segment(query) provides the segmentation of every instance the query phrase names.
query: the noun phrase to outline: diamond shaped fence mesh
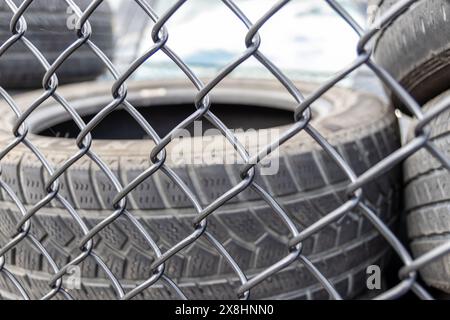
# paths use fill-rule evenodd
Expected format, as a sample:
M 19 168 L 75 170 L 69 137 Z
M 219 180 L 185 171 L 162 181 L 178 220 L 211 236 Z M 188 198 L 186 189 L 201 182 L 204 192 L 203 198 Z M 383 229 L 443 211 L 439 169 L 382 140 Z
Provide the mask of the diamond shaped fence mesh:
M 26 105 L 18 105 L 14 94 L 0 87 L 0 95 L 9 109 L 1 113 L 14 112 L 15 118 L 7 140 L 2 141 L 0 154 L 2 199 L 9 205 L 1 210 L 0 262 L 1 294 L 3 298 L 44 299 L 77 299 L 77 290 L 71 290 L 74 269 L 89 262 L 88 267 L 81 267 L 81 290 L 90 290 L 83 283 L 86 274 L 100 274 L 108 289 L 89 297 L 110 299 L 157 298 L 187 299 L 201 297 L 248 299 L 269 296 L 265 284 L 274 282 L 274 288 L 293 286 L 302 281 L 310 282 L 305 298 L 349 298 L 350 285 L 354 293 L 365 291 L 366 282 L 334 274 L 312 255 L 307 244 L 312 239 L 323 244 L 326 240 L 316 238 L 318 234 L 333 225 L 343 229 L 349 216 L 368 226 L 371 236 L 364 240 L 358 232 L 353 241 L 378 242 L 383 249 L 399 257 L 401 264 L 395 274 L 396 284 L 379 292 L 375 299 L 399 298 L 411 292 L 423 299 L 433 298 L 421 281 L 418 273 L 428 265 L 444 257 L 450 250 L 450 242 L 446 242 L 415 257 L 411 255 L 408 246 L 391 228 L 390 218 L 381 217 L 376 200 L 367 199 L 366 194 L 373 184 L 417 152 L 427 152 L 445 168 L 450 170 L 450 161 L 431 138 L 431 123 L 450 106 L 446 99 L 427 111 L 384 69 L 375 62 L 372 55 L 374 38 L 394 19 L 418 0 L 401 0 L 376 20 L 370 28 L 364 28 L 335 0 L 324 0 L 359 37 L 356 60 L 346 68 L 306 94 L 259 49 L 263 39 L 258 32 L 291 1 L 279 1 L 256 21 L 251 21 L 232 0 L 221 0 L 223 4 L 248 31 L 243 36 L 246 50 L 212 78 L 205 82 L 167 45 L 170 31 L 167 25 L 187 0 L 178 1 L 159 17 L 146 0 L 133 0 L 153 23 L 151 48 L 120 73 L 108 57 L 96 44 L 92 37 L 96 32 L 89 21 L 104 0 L 92 0 L 83 12 L 73 0 L 65 1 L 78 18 L 77 39 L 50 63 L 29 38 L 26 13 L 36 0 L 13 1 L 2 0 L 12 14 L 9 39 L 0 44 L 0 59 L 19 44 L 27 48 L 46 71 L 42 81 L 41 95 Z M 312 105 L 334 90 L 339 82 L 364 66 L 368 67 L 416 118 L 414 136 L 402 146 L 393 148 L 363 170 L 354 170 L 347 157 L 314 126 Z M 215 102 L 212 93 L 236 69 L 250 58 L 256 59 L 296 102 L 295 121 L 273 141 L 256 153 L 247 149 L 210 107 Z M 316 148 L 345 179 L 338 206 L 330 208 L 322 207 L 322 217 L 302 227 L 278 197 L 260 181 L 258 167 L 263 160 L 300 134 L 313 140 Z M 205 119 L 223 135 L 243 162 L 235 184 L 225 187 L 211 184 L 210 189 L 222 187 L 206 203 L 167 161 L 169 148 L 177 131 L 190 126 L 198 119 Z M 197 108 L 165 135 L 159 135 L 140 112 L 128 95 L 130 78 L 146 61 L 151 60 L 155 53 L 163 54 L 174 62 L 197 91 L 191 103 Z M 250 190 L 267 209 L 256 222 L 250 217 L 244 224 L 243 239 L 250 228 L 279 228 L 286 231 L 275 246 L 259 247 L 259 254 L 271 255 L 270 264 L 262 264 L 248 273 L 243 252 L 221 238 L 215 217 L 224 205 L 245 199 L 244 194 Z M 132 178 L 125 181 L 118 173 L 117 164 L 99 157 L 91 132 L 119 107 L 134 118 L 134 126 L 141 128 L 147 134 L 151 152 Z M 58 81 L 58 72 L 80 48 L 88 48 L 106 68 L 115 80 L 110 89 L 110 96 L 103 108 L 87 120 L 78 113 Z M 142 186 L 146 180 L 156 174 L 164 176 L 165 181 L 182 193 L 189 212 L 180 228 L 174 221 L 170 226 L 159 229 L 137 213 L 129 195 Z M 49 100 L 56 101 L 80 130 L 67 150 L 73 150 L 71 156 L 58 161 L 30 139 L 29 122 L 34 113 Z M 86 222 L 86 212 L 75 205 L 65 197 L 66 172 L 88 161 L 104 178 L 104 186 L 111 195 L 100 218 Z M 17 193 L 15 180 L 5 173 L 4 167 L 15 150 L 26 150 L 35 165 L 42 168 L 43 192 L 36 192 L 32 202 Z M 127 237 L 138 235 L 141 246 L 139 251 L 128 251 L 128 268 L 145 268 L 146 279 L 126 278 L 113 253 L 107 255 L 98 246 L 99 234 L 103 234 L 102 241 L 113 247 L 120 248 Z M 204 284 L 185 285 L 180 274 L 195 278 L 196 271 L 216 261 L 207 259 L 208 254 L 219 258 L 223 274 Z M 327 265 L 336 266 L 353 256 L 348 251 L 353 250 L 367 261 L 377 262 L 379 253 L 356 246 L 339 251 Z M 64 221 L 52 224 L 39 216 L 49 207 L 64 211 Z M 43 272 L 34 272 L 32 278 L 20 264 L 26 266 L 37 262 L 52 277 L 46 278 Z M 77 243 L 68 256 L 53 245 L 53 241 Z M 174 260 L 188 259 L 192 271 L 174 270 Z M 135 263 L 143 251 L 154 257 L 142 263 Z M 66 232 L 46 232 L 42 230 L 60 228 L 60 223 L 64 223 Z M 171 238 L 170 246 L 160 245 L 159 238 Z M 24 258 L 22 252 L 25 247 L 34 253 Z M 299 214 L 308 215 L 308 207 L 302 207 Z M 196 175 L 209 175 L 214 174 L 205 170 Z M 287 294 L 279 298 L 299 298 Z M 77 191 L 82 198 L 83 185 Z M 152 190 L 142 191 L 151 197 Z M 299 172 L 300 179 L 308 173 Z M 190 228 L 186 235 L 180 231 Z

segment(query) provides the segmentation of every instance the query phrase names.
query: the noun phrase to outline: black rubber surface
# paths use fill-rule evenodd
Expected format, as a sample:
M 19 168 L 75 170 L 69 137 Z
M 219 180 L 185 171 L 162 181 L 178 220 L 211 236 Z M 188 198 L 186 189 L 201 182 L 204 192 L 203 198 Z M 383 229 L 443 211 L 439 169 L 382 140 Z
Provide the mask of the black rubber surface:
M 64 0 L 40 0 L 32 3 L 24 15 L 28 27 L 25 37 L 35 45 L 49 62 L 53 63 L 58 56 L 77 39 L 75 31 L 68 28 L 68 23 L 73 15 L 72 11 L 68 11 L 68 6 Z M 44 68 L 25 45 L 19 40 L 0 58 L 0 87 L 13 89 L 38 88 L 42 86 L 42 79 L 45 72 Z M 92 52 L 88 46 L 84 45 L 65 62 L 57 72 L 59 83 L 70 83 L 91 80 L 97 77 L 105 70 L 105 66 Z M 93 31 L 91 40 L 110 57 L 112 56 L 113 46 L 112 15 L 108 3 L 104 2 L 97 9 L 89 20 Z M 12 12 L 5 1 L 0 1 L 0 43 L 3 43 L 12 36 L 9 25 L 12 17 Z M 91 1 L 87 0 L 74 0 L 83 11 Z M 20 5 L 23 1 L 15 0 L 16 5 Z
M 411 248 L 417 257 L 444 243 L 450 241 L 450 173 L 426 151 L 422 150 L 405 162 L 405 171 L 406 187 L 405 191 L 406 207 L 408 213 L 408 230 L 411 241 Z M 447 255 L 424 267 L 421 274 L 425 281 L 430 285 L 450 293 L 450 255 Z M 446 111 L 429 124 L 432 131 L 432 141 L 444 155 L 450 156 L 450 142 L 449 138 L 450 126 L 449 122 L 450 111 Z M 448 98 L 450 91 L 447 91 L 425 105 L 426 110 L 432 108 L 443 99 Z
M 305 228 L 346 201 L 344 190 L 348 182 L 340 170 L 316 143 L 301 133 L 280 148 L 280 167 L 277 175 L 257 177 L 257 181 L 279 201 L 299 228 Z M 333 89 L 326 97 L 333 105 L 327 114 L 318 116 L 313 123 L 320 132 L 336 146 L 357 173 L 363 172 L 400 146 L 397 123 L 391 109 L 372 96 L 341 89 Z M 269 206 L 252 192 L 246 191 L 224 205 L 208 218 L 208 230 L 221 242 L 247 275 L 256 274 L 288 254 L 289 232 Z M 319 269 L 336 284 L 343 297 L 352 297 L 365 289 L 365 267 L 385 260 L 388 247 L 364 218 L 355 210 L 306 241 L 303 253 L 314 261 Z M 129 208 L 164 252 L 190 233 L 195 212 L 187 198 L 170 179 L 158 172 L 133 191 L 129 199 Z M 166 271 L 181 287 L 189 298 L 236 298 L 234 291 L 238 285 L 237 277 L 223 259 L 203 238 L 168 261 Z M 156 257 L 141 235 L 122 217 L 95 237 L 95 252 L 102 258 L 128 290 L 151 276 L 150 265 Z M 61 193 L 77 210 L 90 228 L 112 213 L 111 201 L 116 193 L 110 182 L 90 160 L 83 158 L 61 177 Z M 33 219 L 31 232 L 43 242 L 60 267 L 79 254 L 78 242 L 82 236 L 81 230 L 55 200 L 51 206 L 43 207 Z M 239 182 L 239 165 L 183 165 L 172 163 L 169 156 L 167 164 L 176 171 L 205 206 Z M 19 147 L 9 154 L 2 163 L 2 177 L 28 207 L 46 195 L 43 185 L 47 177 L 42 167 L 26 149 Z M 154 144 L 149 140 L 97 140 L 92 147 L 112 169 L 124 186 L 150 165 L 148 155 Z M 328 298 L 316 281 L 298 262 L 252 290 L 252 298 Z M 25 279 L 33 298 L 46 292 L 49 268 L 43 257 L 24 241 L 6 256 L 9 270 Z M 399 170 L 393 170 L 365 189 L 365 193 L 375 210 L 386 223 L 394 223 L 398 212 Z M 71 290 L 75 297 L 86 299 L 113 298 L 114 294 L 105 276 L 92 259 L 82 262 L 83 290 Z M 58 166 L 77 150 L 74 140 L 30 135 L 32 140 L 52 163 Z M 283 90 L 273 81 L 240 82 L 224 83 L 224 97 L 241 96 L 242 90 L 254 90 L 256 97 L 266 94 L 275 95 Z M 0 205 L 0 244 L 13 235 L 20 213 L 4 193 Z M 91 96 L 109 95 L 109 85 L 90 85 L 62 87 L 60 93 L 73 102 Z M 173 298 L 167 289 L 157 284 L 138 298 Z M 142 82 L 129 85 L 131 97 L 142 89 L 159 89 L 162 83 Z M 0 130 L 0 140 L 9 139 L 9 120 L 4 120 Z M 0 281 L 0 293 L 6 297 L 17 294 L 5 283 Z M 17 98 L 18 105 L 26 105 L 33 95 Z M 172 88 L 180 84 L 166 84 L 165 94 L 170 96 Z M 298 84 L 308 92 L 313 88 L 309 85 Z M 40 111 L 50 110 L 51 104 L 41 106 Z M 216 136 L 218 146 L 222 138 Z
M 450 88 L 450 40 L 448 36 L 450 32 L 450 2 L 446 0 L 419 0 L 392 22 L 381 34 L 375 43 L 375 58 L 377 63 L 390 72 L 420 103 L 424 103 Z M 383 15 L 397 0 L 374 0 L 379 5 L 378 12 Z M 408 114 L 409 112 L 394 98 L 394 104 Z

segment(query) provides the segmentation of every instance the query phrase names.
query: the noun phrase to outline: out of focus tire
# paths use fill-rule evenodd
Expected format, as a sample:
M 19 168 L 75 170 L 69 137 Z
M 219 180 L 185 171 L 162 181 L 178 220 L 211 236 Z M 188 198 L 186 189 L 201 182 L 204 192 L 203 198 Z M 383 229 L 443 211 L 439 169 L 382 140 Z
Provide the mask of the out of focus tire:
M 35 45 L 49 62 L 53 63 L 58 56 L 77 39 L 75 31 L 69 30 L 68 25 L 73 14 L 68 9 L 67 2 L 59 0 L 33 1 L 24 15 L 28 28 L 24 36 Z M 9 48 L 4 55 L 0 57 L 0 86 L 10 89 L 17 89 L 38 88 L 42 86 L 42 79 L 45 72 L 44 68 L 36 58 L 20 40 Z M 87 45 L 83 45 L 58 69 L 57 74 L 60 83 L 71 83 L 92 80 L 104 72 L 105 66 Z M 113 47 L 112 14 L 108 4 L 105 0 L 97 9 L 89 20 L 93 31 L 91 39 L 108 57 L 112 57 Z M 12 36 L 9 25 L 12 17 L 12 12 L 5 1 L 0 1 L 0 43 L 3 43 Z M 83 11 L 91 1 L 87 0 L 74 0 Z M 20 5 L 23 1 L 15 0 L 16 5 Z

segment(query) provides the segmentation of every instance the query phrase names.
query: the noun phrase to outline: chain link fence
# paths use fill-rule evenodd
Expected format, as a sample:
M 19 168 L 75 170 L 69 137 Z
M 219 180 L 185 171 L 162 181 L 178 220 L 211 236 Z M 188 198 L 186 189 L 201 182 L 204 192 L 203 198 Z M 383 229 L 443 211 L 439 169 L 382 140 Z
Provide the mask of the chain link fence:
M 16 233 L 5 243 L 1 243 L 0 256 L 0 271 L 9 287 L 24 299 L 30 298 L 27 288 L 9 267 L 6 256 L 23 242 L 28 242 L 43 258 L 54 274 L 42 299 L 60 298 L 73 299 L 64 279 L 73 274 L 75 267 L 87 259 L 94 259 L 96 266 L 107 276 L 118 300 L 134 298 L 158 283 L 170 288 L 175 298 L 190 299 L 189 295 L 166 272 L 168 263 L 180 253 L 202 239 L 207 241 L 229 266 L 239 280 L 235 292 L 236 298 L 247 299 L 260 284 L 290 266 L 301 263 L 305 268 L 300 272 L 309 272 L 334 300 L 342 297 L 333 284 L 303 252 L 305 242 L 315 234 L 355 209 L 369 221 L 401 260 L 403 264 L 398 272 L 398 283 L 380 294 L 377 299 L 399 298 L 411 291 L 424 300 L 433 297 L 418 281 L 418 270 L 450 252 L 450 241 L 414 259 L 406 247 L 366 202 L 364 188 L 419 150 L 425 149 L 441 162 L 445 168 L 450 169 L 450 162 L 430 140 L 429 123 L 450 107 L 446 100 L 426 113 L 401 85 L 372 59 L 372 41 L 388 23 L 417 0 L 401 0 L 366 30 L 335 0 L 324 0 L 360 37 L 357 47 L 358 57 L 353 63 L 305 97 L 291 80 L 259 50 L 262 39 L 258 31 L 291 1 L 279 1 L 257 21 L 250 21 L 232 0 L 221 1 L 248 30 L 245 39 L 246 50 L 208 82 L 203 82 L 167 44 L 170 31 L 166 25 L 187 0 L 177 1 L 164 15 L 158 16 L 146 0 L 134 0 L 154 24 L 152 32 L 152 48 L 131 64 L 123 74 L 119 74 L 114 65 L 90 38 L 97 31 L 92 29 L 89 20 L 104 0 L 95 0 L 83 11 L 71 0 L 65 0 L 79 18 L 76 39 L 51 65 L 27 37 L 27 22 L 24 15 L 35 0 L 23 0 L 19 7 L 11 0 L 3 0 L 14 14 L 10 23 L 11 37 L 0 46 L 0 58 L 18 43 L 22 43 L 47 70 L 42 81 L 43 86 L 42 95 L 22 111 L 8 91 L 0 88 L 0 94 L 17 117 L 8 144 L 1 148 L 0 161 L 16 148 L 25 147 L 32 152 L 45 169 L 47 193 L 32 206 L 25 206 L 6 179 L 0 175 L 0 186 L 23 216 L 16 222 Z M 367 66 L 388 87 L 416 118 L 414 138 L 361 174 L 357 174 L 335 148 L 311 123 L 312 115 L 311 106 L 337 84 L 363 66 Z M 257 183 L 255 168 L 266 156 L 301 132 L 307 133 L 345 174 L 349 181 L 346 187 L 347 201 L 305 229 L 300 229 L 276 198 Z M 234 70 L 251 57 L 260 62 L 297 102 L 294 124 L 257 154 L 250 154 L 234 135 L 210 109 L 211 103 L 210 92 Z M 206 118 L 225 136 L 246 164 L 241 168 L 241 182 L 205 207 L 195 194 L 179 175 L 166 164 L 166 148 L 172 141 L 174 132 L 189 126 L 200 118 Z M 208 221 L 220 207 L 248 189 L 252 189 L 272 210 L 273 217 L 286 226 L 291 234 L 283 257 L 257 274 L 247 275 L 240 267 L 236 259 L 209 230 Z M 157 52 L 163 53 L 174 62 L 198 91 L 193 102 L 197 110 L 174 128 L 170 134 L 160 137 L 127 98 L 127 81 L 134 72 Z M 192 222 L 191 234 L 169 248 L 163 249 L 129 209 L 127 196 L 145 180 L 160 171 L 183 191 L 197 213 Z M 123 186 L 113 169 L 95 153 L 91 132 L 120 105 L 134 117 L 136 126 L 140 126 L 157 145 L 149 156 L 153 164 L 144 170 L 129 184 Z M 60 93 L 58 82 L 58 69 L 81 47 L 89 47 L 114 78 L 109 104 L 86 123 Z M 104 229 L 115 224 L 119 218 L 126 219 L 142 236 L 156 257 L 150 266 L 151 272 L 149 278 L 127 291 L 113 269 L 101 254 L 96 253 L 96 236 Z M 61 176 L 83 157 L 88 157 L 101 169 L 115 189 L 110 215 L 91 228 L 86 225 L 81 214 L 61 195 Z M 55 168 L 29 137 L 27 121 L 32 113 L 48 99 L 54 99 L 63 107 L 80 129 L 76 142 L 78 152 Z M 74 226 L 82 230 L 83 235 L 78 244 L 79 251 L 76 257 L 62 263 L 32 231 L 35 216 L 52 201 L 57 201 L 71 217 Z

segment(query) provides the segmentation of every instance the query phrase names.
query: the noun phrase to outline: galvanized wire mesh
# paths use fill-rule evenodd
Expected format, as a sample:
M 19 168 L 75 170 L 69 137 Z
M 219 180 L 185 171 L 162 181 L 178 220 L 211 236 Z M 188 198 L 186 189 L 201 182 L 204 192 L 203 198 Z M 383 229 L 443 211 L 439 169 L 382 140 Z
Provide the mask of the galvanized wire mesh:
M 403 262 L 397 285 L 382 293 L 377 299 L 397 298 L 411 291 L 421 298 L 431 298 L 430 294 L 417 281 L 419 269 L 450 252 L 450 242 L 436 248 L 416 259 L 412 258 L 405 247 L 383 221 L 365 203 L 362 188 L 419 150 L 426 149 L 449 170 L 450 162 L 433 144 L 429 137 L 427 125 L 449 107 L 443 103 L 426 114 L 408 92 L 372 59 L 371 40 L 398 15 L 418 0 L 402 0 L 380 18 L 374 26 L 367 29 L 362 28 L 336 0 L 325 1 L 358 34 L 357 59 L 347 68 L 322 85 L 306 99 L 291 80 L 259 50 L 261 39 L 258 31 L 290 1 L 284 0 L 277 3 L 256 22 L 251 22 L 232 0 L 221 1 L 248 30 L 245 39 L 246 50 L 207 83 L 203 82 L 167 44 L 169 33 L 166 25 L 175 13 L 185 4 L 186 0 L 178 1 L 160 17 L 145 0 L 134 0 L 154 23 L 152 34 L 153 45 L 144 55 L 131 64 L 123 74 L 119 74 L 114 65 L 90 38 L 93 31 L 88 20 L 104 0 L 93 0 L 84 12 L 71 0 L 65 0 L 79 18 L 78 38 L 51 65 L 27 37 L 27 24 L 24 15 L 34 0 L 24 0 L 18 8 L 12 0 L 4 0 L 14 14 L 10 24 L 11 36 L 0 48 L 0 57 L 18 42 L 23 43 L 47 71 L 44 76 L 42 95 L 22 113 L 7 90 L 0 88 L 0 93 L 17 117 L 9 145 L 0 151 L 0 161 L 13 149 L 20 145 L 26 146 L 40 161 L 50 177 L 46 183 L 47 195 L 31 208 L 27 209 L 0 174 L 0 186 L 9 196 L 23 215 L 17 226 L 17 234 L 0 248 L 0 271 L 26 300 L 29 296 L 23 285 L 8 268 L 5 255 L 21 242 L 28 241 L 41 253 L 53 270 L 53 277 L 48 286 L 48 292 L 42 299 L 50 299 L 61 293 L 67 299 L 73 298 L 63 286 L 63 279 L 72 267 L 91 257 L 108 277 L 119 299 L 131 299 L 159 281 L 170 287 L 183 299 L 187 298 L 177 284 L 165 274 L 165 265 L 170 259 L 202 237 L 207 240 L 230 265 L 241 282 L 235 296 L 244 299 L 248 298 L 253 289 L 266 279 L 292 264 L 301 263 L 311 272 L 333 299 L 341 299 L 339 293 L 327 279 L 302 252 L 302 244 L 307 239 L 354 208 L 358 208 L 390 245 Z M 127 99 L 127 80 L 148 59 L 156 52 L 162 52 L 173 61 L 198 90 L 194 103 L 197 110 L 171 131 L 190 126 L 197 119 L 206 118 L 225 136 L 245 162 L 241 172 L 242 181 L 208 206 L 202 206 L 192 191 L 166 163 L 166 147 L 172 140 L 173 135 L 158 136 L 150 125 Z M 339 153 L 311 124 L 311 113 L 310 106 L 340 81 L 364 65 L 370 68 L 382 81 L 404 104 L 418 120 L 414 138 L 405 145 L 362 174 L 358 176 Z M 255 182 L 255 165 L 273 152 L 274 148 L 284 143 L 302 130 L 311 136 L 345 173 L 350 181 L 347 187 L 348 201 L 307 228 L 300 231 L 290 217 L 271 195 Z M 256 155 L 250 155 L 218 117 L 210 111 L 209 93 L 234 70 L 251 57 L 257 59 L 286 89 L 298 103 L 295 114 L 296 122 L 290 129 Z M 287 256 L 249 279 L 220 242 L 208 231 L 207 220 L 223 204 L 248 188 L 252 189 L 273 209 L 273 213 L 289 228 L 291 234 Z M 152 237 L 127 208 L 127 195 L 148 177 L 158 171 L 162 172 L 180 188 L 191 202 L 197 213 L 190 236 L 163 252 Z M 113 171 L 93 152 L 91 131 L 109 114 L 115 110 L 120 104 L 136 119 L 136 126 L 140 126 L 157 143 L 150 156 L 153 164 L 128 185 L 122 185 Z M 115 78 L 110 103 L 89 122 L 85 123 L 72 106 L 58 93 L 58 68 L 83 45 L 89 47 Z M 114 223 L 119 217 L 126 218 L 142 235 L 157 257 L 151 266 L 152 276 L 126 293 L 114 273 L 96 252 L 94 244 L 96 235 L 107 226 Z M 90 158 L 106 175 L 117 191 L 110 216 L 91 228 L 86 225 L 78 212 L 60 194 L 60 176 L 84 156 Z M 27 118 L 45 101 L 52 98 L 59 102 L 81 130 L 75 142 L 80 151 L 58 167 L 54 168 L 28 137 Z M 80 227 L 84 235 L 79 244 L 79 255 L 67 264 L 59 266 L 46 248 L 30 231 L 33 216 L 51 201 L 58 201 L 72 217 L 75 224 Z

